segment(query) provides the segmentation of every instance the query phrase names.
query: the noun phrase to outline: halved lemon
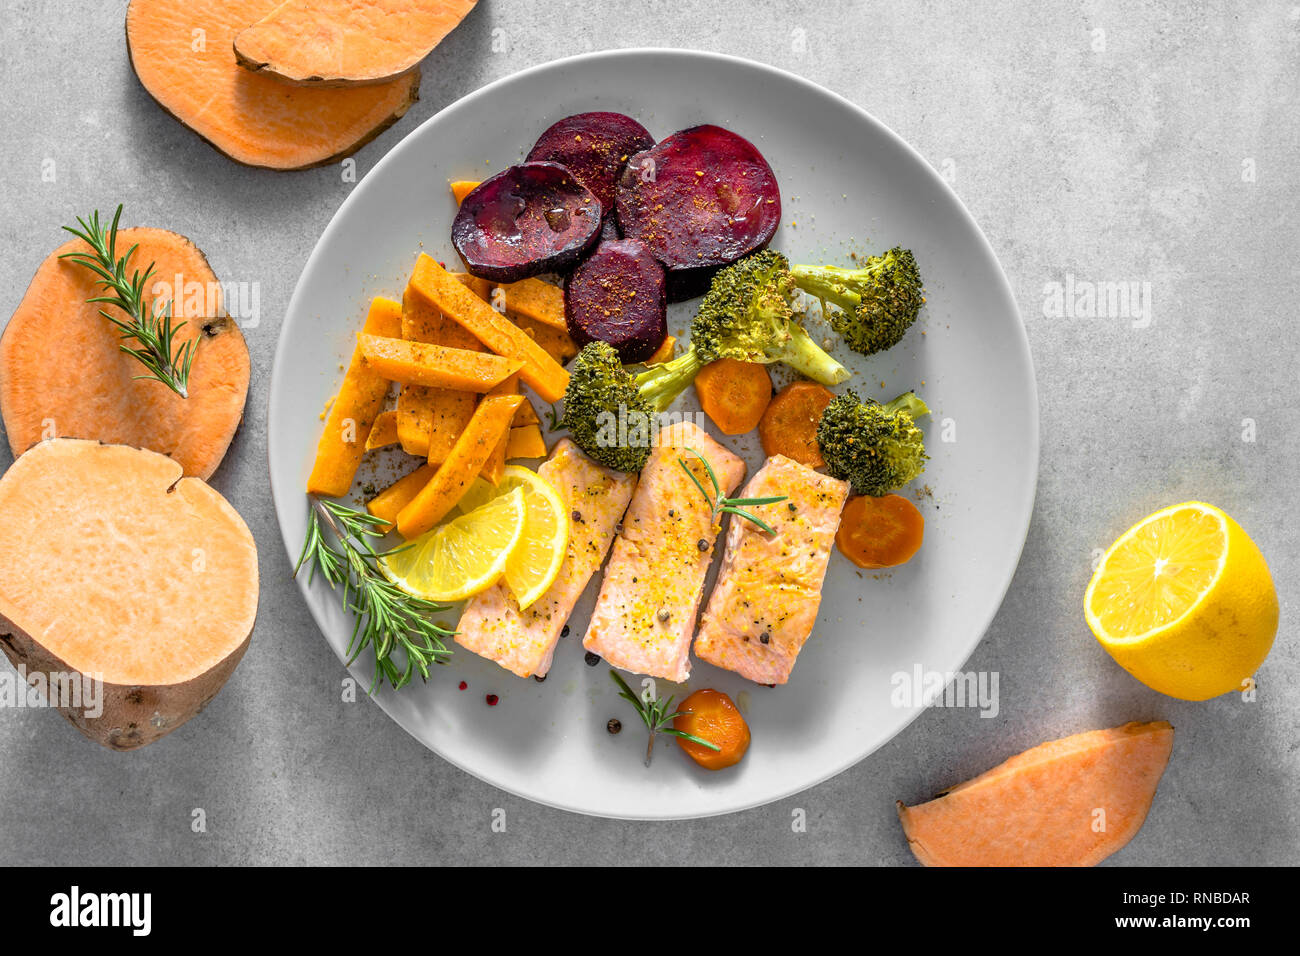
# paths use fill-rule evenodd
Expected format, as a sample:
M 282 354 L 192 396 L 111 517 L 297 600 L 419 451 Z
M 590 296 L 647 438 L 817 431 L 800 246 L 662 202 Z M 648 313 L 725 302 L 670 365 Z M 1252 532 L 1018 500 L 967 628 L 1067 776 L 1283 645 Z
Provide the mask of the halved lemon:
M 481 507 L 483 502 L 519 489 L 523 492 L 527 513 L 526 526 L 519 545 L 506 563 L 504 579 L 521 610 L 529 607 L 548 590 L 554 582 L 566 553 L 570 528 L 568 511 L 555 488 L 533 470 L 510 464 L 505 468 L 501 482 L 494 488 L 486 482 L 476 481 L 462 500 L 462 506 Z
M 1230 516 L 1208 503 L 1187 502 L 1155 512 L 1125 532 L 1105 554 L 1085 593 L 1086 621 L 1101 644 L 1124 669 L 1155 690 L 1184 700 L 1202 700 L 1242 688 L 1269 653 L 1277 630 L 1279 606 L 1270 572 L 1258 547 Z
M 409 593 L 432 601 L 445 602 L 459 601 L 482 592 L 502 578 L 511 557 L 522 541 L 528 521 L 524 489 L 520 487 L 489 499 L 478 506 L 412 540 L 407 546 L 381 559 L 381 569 L 398 586 Z

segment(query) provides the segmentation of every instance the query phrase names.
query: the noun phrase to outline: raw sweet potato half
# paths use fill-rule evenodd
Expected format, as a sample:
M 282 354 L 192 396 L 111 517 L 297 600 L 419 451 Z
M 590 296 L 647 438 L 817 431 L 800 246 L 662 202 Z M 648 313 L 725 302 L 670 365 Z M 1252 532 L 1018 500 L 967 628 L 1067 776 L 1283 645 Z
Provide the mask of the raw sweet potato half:
M 352 86 L 387 82 L 408 73 L 444 39 L 473 8 L 477 0 L 287 0 L 235 35 L 234 50 L 238 63 L 247 70 L 265 73 L 287 83 L 321 86 Z
M 135 359 L 121 352 L 119 334 L 99 310 L 106 307 L 85 300 L 103 294 L 90 270 L 58 256 L 87 246 L 79 239 L 62 245 L 42 263 L 0 340 L 0 412 L 15 457 L 43 439 L 55 437 L 75 437 L 147 448 L 171 456 L 187 474 L 207 479 L 219 465 L 242 418 L 250 375 L 249 353 L 238 325 L 223 312 L 219 284 L 202 253 L 186 237 L 158 228 L 129 228 L 118 232 L 119 250 L 139 244 L 127 267 L 141 271 L 154 262 L 156 280 L 175 286 L 179 275 L 183 289 L 159 289 L 158 304 L 171 298 L 176 321 L 185 320 L 176 342 L 197 339 L 187 398 L 182 398 L 158 382 L 137 379 L 143 369 Z
M 126 35 L 131 64 L 143 86 L 166 111 L 235 161 L 254 166 L 284 170 L 309 168 L 342 159 L 360 148 L 402 116 L 418 96 L 419 72 L 415 69 L 394 80 L 350 89 L 316 89 L 292 86 L 273 77 L 248 71 L 237 64 L 233 44 L 236 33 L 276 11 L 278 0 L 131 0 L 126 13 Z
M 1168 722 L 1158 721 L 1083 733 L 1039 745 L 917 807 L 897 806 L 910 847 L 919 861 L 928 866 L 1092 866 L 1127 845 L 1143 824 L 1173 747 L 1173 728 Z
M 0 645 L 11 662 L 29 675 L 44 674 L 49 688 L 62 678 L 99 677 L 103 682 L 102 711 L 65 698 L 59 710 L 90 739 L 114 750 L 129 750 L 155 741 L 197 714 L 218 693 L 248 647 L 258 603 L 258 562 L 254 540 L 243 520 L 220 494 L 198 478 L 184 477 L 176 461 L 148 450 L 75 439 L 55 439 L 40 443 L 18 459 L 0 479 Z

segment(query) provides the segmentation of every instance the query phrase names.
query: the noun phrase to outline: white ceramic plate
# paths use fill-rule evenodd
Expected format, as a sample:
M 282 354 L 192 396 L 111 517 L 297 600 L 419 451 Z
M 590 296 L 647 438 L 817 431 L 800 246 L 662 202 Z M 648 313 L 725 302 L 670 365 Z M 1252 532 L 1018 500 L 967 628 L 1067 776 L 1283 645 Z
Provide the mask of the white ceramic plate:
M 925 544 L 916 559 L 889 575 L 860 574 L 837 553 L 825 582 L 819 622 L 787 685 L 772 690 L 695 660 L 689 688 L 714 687 L 729 693 L 747 713 L 753 743 L 740 765 L 716 774 L 698 768 L 663 737 L 652 769 L 643 767 L 644 735 L 629 705 L 617 697 L 606 666 L 586 667 L 580 641 L 598 582 L 592 582 L 544 684 L 518 678 L 462 649 L 428 684 L 378 692 L 375 700 L 401 727 L 456 766 L 519 796 L 573 811 L 623 818 L 688 818 L 740 810 L 791 795 L 849 768 L 905 728 L 922 706 L 894 699 L 894 674 L 959 670 L 992 620 L 1018 563 L 1032 508 L 1038 461 L 1037 400 L 1027 341 L 1005 277 L 976 223 L 932 168 L 898 137 L 852 103 L 788 73 L 739 59 L 694 52 L 639 50 L 592 54 L 553 62 L 493 83 L 441 111 L 401 141 L 354 189 L 321 236 L 292 297 L 275 357 L 269 412 L 270 473 L 279 522 L 291 559 L 303 541 L 307 505 L 303 490 L 321 427 L 321 411 L 334 393 L 371 295 L 398 297 L 420 250 L 452 264 L 450 179 L 479 179 L 521 159 L 541 131 L 565 114 L 612 109 L 636 116 L 657 138 L 698 123 L 720 124 L 754 141 L 770 162 L 781 186 L 786 218 L 773 245 L 799 262 L 847 261 L 850 252 L 879 252 L 896 243 L 914 250 L 926 281 L 928 304 L 901 346 L 868 360 L 837 346 L 861 393 L 885 399 L 914 386 L 935 412 L 927 428 L 931 461 L 921 481 L 934 495 L 920 502 L 927 521 Z M 303 577 L 303 596 L 329 645 L 342 656 L 352 626 L 334 594 Z M 756 469 L 763 458 L 755 440 L 726 441 Z M 670 313 L 670 330 L 684 330 L 693 312 L 689 302 Z M 372 671 L 363 658 L 353 670 L 366 687 Z M 611 716 L 624 723 L 618 737 L 605 730 Z M 499 694 L 499 705 L 487 707 L 485 694 Z

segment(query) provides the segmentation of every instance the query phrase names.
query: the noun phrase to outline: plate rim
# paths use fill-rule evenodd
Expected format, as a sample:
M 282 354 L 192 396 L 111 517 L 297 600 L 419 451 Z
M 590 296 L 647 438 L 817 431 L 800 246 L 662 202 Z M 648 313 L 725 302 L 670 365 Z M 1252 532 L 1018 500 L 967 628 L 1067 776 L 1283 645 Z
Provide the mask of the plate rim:
M 322 244 L 333 232 L 346 209 L 364 195 L 367 181 L 381 172 L 400 148 L 444 113 L 487 96 L 500 87 L 539 73 L 588 63 L 650 56 L 706 61 L 755 70 L 836 102 L 889 139 L 924 169 L 933 183 L 950 199 L 979 240 L 980 248 L 998 275 L 1000 292 L 1019 324 L 1018 352 L 1028 371 L 1030 435 L 1029 490 L 1018 531 L 1015 563 L 1001 591 L 955 669 L 963 669 L 983 640 L 1002 607 L 1021 562 L 1036 502 L 1041 458 L 1041 413 L 1035 370 L 1026 327 L 1009 280 L 996 253 L 980 225 L 955 190 L 909 142 L 881 120 L 845 96 L 782 67 L 731 54 L 691 48 L 642 46 L 586 52 L 538 63 L 496 79 L 452 101 L 407 132 L 382 155 L 341 202 L 317 238 L 301 270 L 282 317 L 268 382 L 266 425 L 268 477 L 277 528 L 292 569 L 297 562 L 298 548 L 292 543 L 285 526 L 288 505 L 277 492 L 270 433 L 281 390 L 276 385 L 288 360 L 285 343 L 291 317 L 302 308 L 306 276 Z M 767 806 L 814 788 L 858 765 L 905 732 L 928 706 L 915 706 L 891 735 L 822 774 L 766 797 L 746 798 L 732 806 L 698 812 L 652 814 L 602 811 L 530 795 L 491 779 L 430 745 L 388 711 L 380 700 L 371 698 L 384 715 L 434 756 L 490 786 L 528 802 L 579 815 L 605 819 L 644 822 L 707 819 Z M 309 597 L 307 577 L 297 577 L 294 581 L 319 635 L 353 678 L 364 681 L 371 675 L 357 675 L 326 636 L 322 615 Z

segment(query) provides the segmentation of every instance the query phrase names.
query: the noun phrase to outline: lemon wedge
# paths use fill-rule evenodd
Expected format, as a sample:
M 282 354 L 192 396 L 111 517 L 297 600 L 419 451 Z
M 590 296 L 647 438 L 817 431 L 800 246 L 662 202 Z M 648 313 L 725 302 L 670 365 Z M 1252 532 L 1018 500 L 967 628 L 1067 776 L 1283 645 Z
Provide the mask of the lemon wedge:
M 555 488 L 533 470 L 510 464 L 505 468 L 501 482 L 494 488 L 486 482 L 477 481 L 466 495 L 468 505 L 475 506 L 495 495 L 508 494 L 519 488 L 523 491 L 527 514 L 525 529 L 520 543 L 507 562 L 503 579 L 522 611 L 537 601 L 554 583 L 566 554 L 570 526 L 568 511 Z
M 1125 532 L 1104 555 L 1088 587 L 1084 599 L 1087 622 L 1099 642 L 1124 669 L 1155 690 L 1184 700 L 1203 700 L 1243 687 L 1270 651 L 1278 627 L 1279 604 L 1269 569 L 1258 547 L 1232 518 L 1216 507 L 1200 502 L 1187 502 L 1155 512 Z
M 528 511 L 523 487 L 517 487 L 486 500 L 476 507 L 410 541 L 406 546 L 381 558 L 380 566 L 386 576 L 406 592 L 430 601 L 445 602 L 459 601 L 484 591 L 503 577 L 510 559 L 522 541 L 528 521 Z

